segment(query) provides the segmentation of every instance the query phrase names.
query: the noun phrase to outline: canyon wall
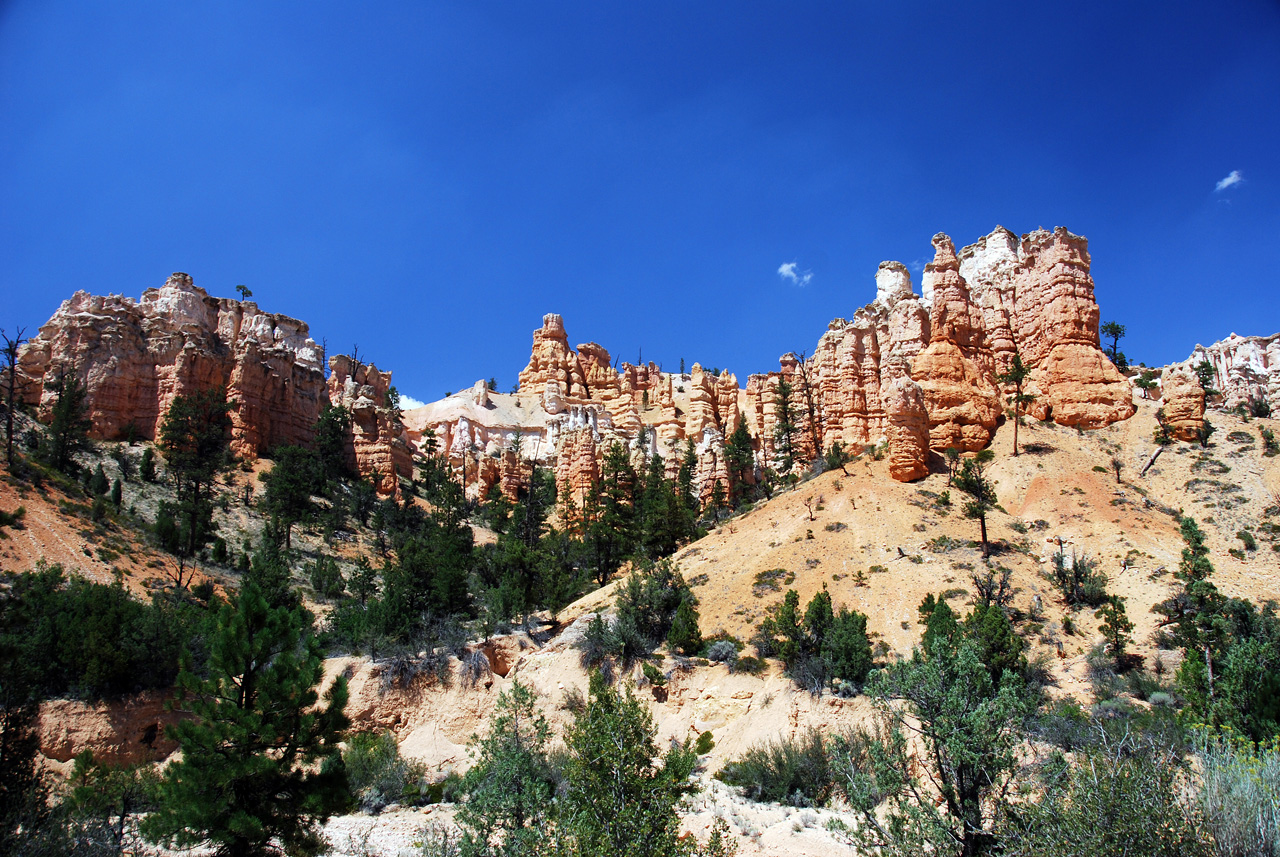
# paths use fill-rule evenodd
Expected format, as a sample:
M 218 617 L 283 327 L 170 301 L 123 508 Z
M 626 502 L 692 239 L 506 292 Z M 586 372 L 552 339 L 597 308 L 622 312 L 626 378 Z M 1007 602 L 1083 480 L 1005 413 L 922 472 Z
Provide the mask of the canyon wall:
M 1229 409 L 1256 400 L 1266 401 L 1274 412 L 1280 413 L 1280 333 L 1264 336 L 1240 336 L 1233 333 L 1228 337 L 1207 347 L 1197 345 L 1190 356 L 1181 365 L 1189 369 L 1207 360 L 1215 371 L 1213 387 L 1221 393 L 1223 406 Z
M 692 450 L 698 491 L 705 500 L 727 477 L 724 444 L 741 419 L 753 440 L 757 478 L 789 457 L 801 467 L 838 443 L 852 451 L 881 444 L 891 457 L 891 476 L 908 482 L 928 474 L 931 455 L 953 446 L 970 452 L 988 445 L 1013 388 L 1000 380 L 1017 354 L 1029 371 L 1023 390 L 1034 397 L 1027 410 L 1034 418 L 1093 429 L 1129 417 L 1134 411 L 1129 382 L 1101 352 L 1087 241 L 1061 228 L 1017 236 L 1001 227 L 958 252 L 948 235 L 938 234 L 917 295 L 906 266 L 884 261 L 875 274 L 875 298 L 848 318 L 833 320 L 810 354 L 783 354 L 777 371 L 748 376 L 745 387 L 729 372 L 664 372 L 656 365 L 614 364 L 607 349 L 591 341 L 571 349 L 563 317 L 549 313 L 534 333 L 530 358 L 514 394 L 491 392 L 484 383 L 403 416 L 389 402 L 390 374 L 342 355 L 330 359 L 327 381 L 320 352 L 303 321 L 260 311 L 254 302 L 212 298 L 183 273 L 133 299 L 76 292 L 20 355 L 28 398 L 47 420 L 54 396 L 43 384 L 61 372 L 75 372 L 86 384 L 94 437 L 154 437 L 173 397 L 222 385 L 233 402 L 231 447 L 239 455 L 253 458 L 280 444 L 309 444 L 321 407 L 330 402 L 351 412 L 348 461 L 386 493 L 395 493 L 399 478 L 410 476 L 417 442 L 448 459 L 473 496 L 485 496 L 495 485 L 513 499 L 529 479 L 531 460 L 553 468 L 557 481 L 580 501 L 599 477 L 599 465 L 613 444 L 622 443 L 638 466 L 656 452 L 672 477 Z M 1229 396 L 1276 395 L 1280 337 L 1215 345 L 1206 353 L 1223 371 Z
M 488 394 L 482 408 L 463 393 L 406 415 L 413 434 L 432 428 L 457 469 L 476 475 L 470 493 L 488 491 L 494 469 L 466 464 L 467 452 L 496 459 L 516 435 L 523 439 L 526 454 L 555 468 L 558 480 L 581 496 L 598 472 L 598 463 L 613 442 L 625 444 L 636 458 L 656 450 L 673 475 L 691 443 L 697 460 L 697 486 L 704 500 L 725 476 L 724 443 L 741 418 L 753 439 L 759 473 L 778 464 L 789 445 L 792 458 L 804 464 L 838 442 L 851 451 L 882 444 L 889 453 L 892 477 L 908 482 L 928 474 L 930 455 L 952 446 L 972 452 L 988 445 L 1014 387 L 999 380 L 1018 354 L 1029 371 L 1022 391 L 1035 397 L 1025 411 L 1034 418 L 1093 429 L 1130 417 L 1135 412 L 1130 384 L 1102 353 L 1087 241 L 1061 228 L 1017 236 L 1001 227 L 957 253 L 948 235 L 933 237 L 934 259 L 925 267 L 921 294 L 915 294 L 909 270 L 899 262 L 883 262 L 876 273 L 876 297 L 848 318 L 833 320 L 810 355 L 783 354 L 778 371 L 750 375 L 744 388 L 730 372 L 713 375 L 695 363 L 690 373 L 664 373 L 655 364 L 612 367 L 608 350 L 593 342 L 571 348 L 562 316 L 549 313 L 534 333 L 531 355 L 514 395 Z
M 25 399 L 46 422 L 57 396 L 45 384 L 63 373 L 74 373 L 85 386 L 92 437 L 109 440 L 133 437 L 154 440 L 173 398 L 225 386 L 231 408 L 231 449 L 241 457 L 254 458 L 281 444 L 310 445 L 321 408 L 331 399 L 352 409 L 352 458 L 363 474 L 373 475 L 384 492 L 395 491 L 395 471 L 407 474 L 408 441 L 387 414 L 366 407 L 360 391 L 367 388 L 381 406 L 391 376 L 369 367 L 350 390 L 346 378 L 326 384 L 320 347 L 310 338 L 306 323 L 280 314 L 262 312 L 255 302 L 212 297 L 185 273 L 173 273 L 161 288 L 146 290 L 139 301 L 118 295 L 98 296 L 79 291 L 64 303 L 19 354 L 19 370 Z

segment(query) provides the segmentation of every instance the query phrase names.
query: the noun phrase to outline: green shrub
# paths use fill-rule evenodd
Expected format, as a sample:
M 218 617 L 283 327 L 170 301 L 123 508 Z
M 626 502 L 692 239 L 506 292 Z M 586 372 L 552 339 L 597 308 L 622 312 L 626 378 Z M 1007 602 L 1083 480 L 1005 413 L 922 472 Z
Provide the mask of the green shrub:
M 652 684 L 657 687 L 663 687 L 666 683 L 666 678 L 662 671 L 652 664 L 646 661 L 642 665 L 642 672 L 646 679 Z
M 711 731 L 704 731 L 699 736 L 695 745 L 695 752 L 699 755 L 704 755 L 711 752 L 715 745 L 715 742 Z
M 824 805 L 830 796 L 834 783 L 825 739 L 817 730 L 811 730 L 797 738 L 783 738 L 750 748 L 740 759 L 729 762 L 718 777 L 730 785 L 741 787 L 745 796 L 754 801 L 781 803 L 802 807 Z
M 738 657 L 730 666 L 731 673 L 742 673 L 752 675 L 758 675 L 764 672 L 767 668 L 767 664 L 763 659 L 748 655 Z
M 1106 574 L 1097 568 L 1097 561 L 1083 554 L 1079 555 L 1073 553 L 1070 557 L 1060 551 L 1052 556 L 1050 570 L 1045 574 L 1050 582 L 1058 589 L 1066 603 L 1071 606 L 1085 605 L 1095 607 L 1101 605 L 1107 598 L 1106 584 L 1107 578 Z
M 431 786 L 425 782 L 426 766 L 403 759 L 393 734 L 385 731 L 381 733 L 363 732 L 352 735 L 343 758 L 352 795 L 364 811 L 376 813 L 392 803 L 426 803 Z
M 706 656 L 708 660 L 715 662 L 724 662 L 731 663 L 737 659 L 739 650 L 733 643 L 725 640 L 720 640 L 708 647 Z
M 1217 853 L 1221 855 L 1280 855 L 1280 748 L 1275 743 L 1255 745 L 1245 739 L 1227 734 L 1202 736 L 1198 752 L 1203 773 L 1199 802 L 1205 826 L 1211 834 Z

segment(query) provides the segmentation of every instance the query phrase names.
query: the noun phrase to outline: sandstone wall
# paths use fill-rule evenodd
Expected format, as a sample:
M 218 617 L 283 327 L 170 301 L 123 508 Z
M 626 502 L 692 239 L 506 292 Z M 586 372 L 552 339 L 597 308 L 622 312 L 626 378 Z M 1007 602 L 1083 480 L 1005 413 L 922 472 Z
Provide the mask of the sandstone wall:
M 327 399 L 335 406 L 345 407 L 350 415 L 351 431 L 347 438 L 345 448 L 348 466 L 363 476 L 372 476 L 379 493 L 397 494 L 399 475 L 407 478 L 412 475 L 412 454 L 407 434 L 398 412 L 387 404 L 392 373 L 379 371 L 374 365 L 355 362 L 347 355 L 337 355 L 329 359 L 330 373 L 327 388 Z
M 186 274 L 174 273 L 160 289 L 148 289 L 138 302 L 123 296 L 96 296 L 80 291 L 63 303 L 21 354 L 21 370 L 30 381 L 26 386 L 29 403 L 37 405 L 41 419 L 48 419 L 55 396 L 42 385 L 60 372 L 75 372 L 86 385 L 93 436 L 115 440 L 130 434 L 154 440 L 172 398 L 223 385 L 235 406 L 231 413 L 233 451 L 251 458 L 277 444 L 308 443 L 325 394 L 319 347 L 308 336 L 307 324 L 287 316 L 260 311 L 254 302 L 212 298 Z
M 353 435 L 348 439 L 352 463 L 365 475 L 374 475 L 383 493 L 395 491 L 395 473 L 409 474 L 409 446 L 397 416 L 383 407 L 391 375 L 363 366 L 352 379 L 346 356 L 329 361 L 340 368 L 326 385 L 320 348 L 310 337 L 306 323 L 281 314 L 262 312 L 255 302 L 211 297 L 185 273 L 173 273 L 161 288 L 146 290 L 139 301 L 120 296 L 95 296 L 81 290 L 64 302 L 19 356 L 28 402 L 37 407 L 40 418 L 47 421 L 56 396 L 43 385 L 62 372 L 74 372 L 85 384 L 93 437 L 110 440 L 130 435 L 154 440 L 173 398 L 223 386 L 231 403 L 231 448 L 237 455 L 252 459 L 281 444 L 310 445 L 321 408 L 330 400 L 352 410 Z
M 893 478 L 911 481 L 927 474 L 930 449 L 981 450 L 990 440 L 1012 390 L 997 381 L 1017 352 L 1031 373 L 1024 390 L 1036 397 L 1029 411 L 1037 418 L 1093 429 L 1134 414 L 1130 384 L 1099 349 L 1098 318 L 1086 240 L 1061 228 L 1018 236 L 999 226 L 991 234 L 957 252 L 949 236 L 938 234 L 917 296 L 908 269 L 899 262 L 883 262 L 876 272 L 876 298 L 847 318 L 833 320 L 810 355 L 783 354 L 777 371 L 749 375 L 744 388 L 729 372 L 713 376 L 696 363 L 690 373 L 664 373 L 656 364 L 612 366 L 608 350 L 593 342 L 571 349 L 562 316 L 549 313 L 534 334 L 529 364 L 520 374 L 519 392 L 482 409 L 455 397 L 429 406 L 410 420 L 435 429 L 458 472 L 467 471 L 465 447 L 496 453 L 496 445 L 520 430 L 529 442 L 525 454 L 547 463 L 581 495 L 589 476 L 588 449 L 598 463 L 613 442 L 659 451 L 673 475 L 689 440 L 694 444 L 700 493 L 707 498 L 717 480 L 725 480 L 724 441 L 742 418 L 754 440 L 758 470 L 777 466 L 778 384 L 790 383 L 796 457 L 801 465 L 838 442 L 853 450 L 875 443 L 888 446 Z M 486 489 L 485 467 L 477 466 L 473 493 Z
M 1198 345 L 1182 365 L 1189 368 L 1207 360 L 1215 370 L 1214 388 L 1221 393 L 1223 406 L 1230 409 L 1254 399 L 1265 400 L 1275 413 L 1280 413 L 1280 333 L 1264 336 L 1241 337 L 1233 333 L 1229 337 L 1207 347 Z

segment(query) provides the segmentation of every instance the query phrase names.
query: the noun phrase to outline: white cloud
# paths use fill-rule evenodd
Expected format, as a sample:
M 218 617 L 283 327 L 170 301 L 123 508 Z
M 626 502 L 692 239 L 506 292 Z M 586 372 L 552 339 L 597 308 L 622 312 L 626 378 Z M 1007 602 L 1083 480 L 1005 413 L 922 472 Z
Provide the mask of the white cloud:
M 400 394 L 400 406 L 402 410 L 411 410 L 416 408 L 423 407 L 426 403 L 406 394 Z
M 812 271 L 799 271 L 797 262 L 788 262 L 780 265 L 776 272 L 784 281 L 788 281 L 794 285 L 800 287 L 806 286 L 811 280 L 813 276 Z
M 1221 192 L 1241 183 L 1245 180 L 1239 170 L 1232 170 L 1227 176 L 1216 183 L 1215 192 Z

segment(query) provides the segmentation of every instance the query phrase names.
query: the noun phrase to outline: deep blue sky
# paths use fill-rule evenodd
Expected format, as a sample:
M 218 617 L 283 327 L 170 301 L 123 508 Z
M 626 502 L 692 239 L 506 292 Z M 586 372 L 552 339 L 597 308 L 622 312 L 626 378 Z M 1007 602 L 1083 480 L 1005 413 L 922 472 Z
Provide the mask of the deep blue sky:
M 811 350 L 828 323 L 874 298 L 873 273 L 881 259 L 927 262 L 933 233 L 945 230 L 962 246 L 1001 224 L 1017 232 L 1060 224 L 1089 237 L 1102 316 L 1127 324 L 1129 357 L 1155 365 L 1185 357 L 1197 341 L 1280 331 L 1280 5 L 1273 1 L 1037 3 L 568 3 L 502 2 L 328 4 L 7 2 L 0 9 L 0 326 L 37 328 L 74 289 L 137 295 L 181 269 L 216 296 L 247 283 L 262 307 L 305 319 L 334 352 L 357 343 L 406 393 L 426 401 L 494 374 L 505 391 L 527 359 L 531 333 L 548 310 L 565 314 L 571 344 L 594 339 L 625 359 L 724 366 L 740 375 L 771 369 L 785 350 Z M 786 262 L 813 275 L 802 288 L 777 274 Z M 1244 181 L 1214 190 L 1234 170 Z

